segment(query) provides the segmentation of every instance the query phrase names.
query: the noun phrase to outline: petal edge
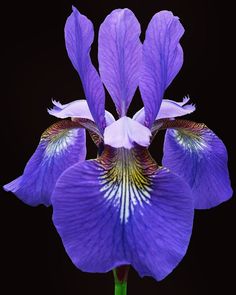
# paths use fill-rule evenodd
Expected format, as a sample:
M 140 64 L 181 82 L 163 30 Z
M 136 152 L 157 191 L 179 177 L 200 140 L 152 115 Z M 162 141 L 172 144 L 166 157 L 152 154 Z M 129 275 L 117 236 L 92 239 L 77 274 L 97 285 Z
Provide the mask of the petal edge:
M 64 170 L 77 162 L 85 160 L 86 155 L 85 136 L 85 132 L 83 129 L 76 127 L 78 125 L 73 122 L 64 120 L 56 123 L 51 126 L 42 134 L 39 145 L 25 167 L 23 175 L 4 186 L 4 189 L 13 193 L 20 199 L 27 204 L 32 206 L 36 206 L 40 204 L 47 206 L 51 205 L 51 194 L 58 178 Z
M 231 187 L 227 164 L 228 159 L 227 155 L 227 151 L 223 142 L 208 128 L 204 124 L 200 124 L 184 120 L 182 122 L 183 127 L 181 129 L 181 120 L 175 120 L 179 122 L 171 122 L 172 125 L 179 124 L 179 128 L 168 129 L 165 136 L 164 148 L 163 165 L 164 165 L 185 179 L 189 184 L 192 189 L 195 203 L 195 209 L 206 209 L 214 207 L 227 200 L 232 196 L 232 189 Z

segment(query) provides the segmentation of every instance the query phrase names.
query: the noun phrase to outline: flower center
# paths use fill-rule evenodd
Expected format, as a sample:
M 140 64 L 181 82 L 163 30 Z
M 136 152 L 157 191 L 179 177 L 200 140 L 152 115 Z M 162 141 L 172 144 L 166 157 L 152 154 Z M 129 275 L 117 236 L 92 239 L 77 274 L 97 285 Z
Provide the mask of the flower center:
M 127 149 L 131 149 L 132 148 L 137 144 L 141 146 L 145 147 L 149 146 L 150 143 L 151 131 L 146 127 L 134 120 L 128 117 L 124 116 L 107 127 L 106 128 L 104 134 L 104 143 L 113 147 L 117 148 L 121 148 L 123 147 Z
M 106 146 L 103 155 L 98 159 L 103 168 L 103 171 L 99 177 L 99 181 L 102 186 L 100 191 L 103 192 L 104 198 L 120 211 L 120 219 L 121 223 L 127 223 L 131 214 L 133 214 L 136 206 L 143 208 L 145 204 L 150 204 L 150 194 L 152 190 L 152 174 L 156 171 L 157 167 L 156 163 L 151 157 L 146 148 L 137 148 L 129 150 L 123 148 L 115 149 Z

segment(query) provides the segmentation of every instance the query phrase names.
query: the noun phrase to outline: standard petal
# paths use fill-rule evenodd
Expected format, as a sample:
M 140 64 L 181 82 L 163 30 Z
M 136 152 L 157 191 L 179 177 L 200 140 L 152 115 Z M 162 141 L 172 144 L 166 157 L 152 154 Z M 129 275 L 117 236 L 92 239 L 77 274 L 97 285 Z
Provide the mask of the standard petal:
M 88 119 L 94 121 L 87 102 L 86 100 L 76 100 L 64 105 L 59 102 L 52 100 L 53 105 L 54 105 L 52 109 L 48 109 L 48 113 L 53 116 L 64 119 L 69 117 L 74 118 L 81 118 Z M 115 119 L 111 113 L 107 111 L 105 111 L 105 115 L 106 125 L 107 126 L 111 124 L 115 121 Z
M 24 171 L 23 175 L 4 186 L 4 190 L 13 192 L 17 197 L 27 204 L 33 206 L 41 204 L 48 206 L 51 204 L 51 194 L 55 186 L 56 181 L 63 171 L 75 163 L 85 160 L 86 155 L 85 134 L 84 129 L 78 128 L 76 123 L 64 120 L 65 121 L 60 121 L 54 124 L 50 127 L 42 134 L 40 142 L 35 152 L 27 164 Z
M 149 146 L 150 144 L 151 131 L 146 127 L 128 117 L 124 116 L 106 128 L 104 132 L 104 143 L 113 147 L 118 148 L 125 147 L 123 148 L 129 149 L 133 148 L 136 144 L 145 147 Z
M 189 97 L 184 97 L 182 102 L 176 102 L 171 100 L 165 99 L 162 100 L 161 105 L 159 111 L 155 120 L 167 118 L 173 118 L 183 116 L 191 113 L 195 111 L 195 105 L 191 104 L 185 104 L 189 101 Z M 145 121 L 145 111 L 143 107 L 142 109 L 137 112 L 133 117 L 133 119 L 140 123 L 144 125 Z
M 141 55 L 141 43 L 139 38 L 141 30 L 140 29 L 140 25 L 133 12 L 126 8 L 127 9 L 117 9 L 107 16 L 100 28 L 99 33 L 99 45 L 98 49 L 99 67 L 101 77 L 116 106 L 119 116 L 125 116 L 135 91 L 137 89 L 140 69 Z
M 129 151 L 124 149 L 113 149 L 106 146 L 105 150 L 101 157 L 96 160 L 85 161 L 70 168 L 62 175 L 58 181 L 52 197 L 53 211 L 53 221 L 61 237 L 66 250 L 75 265 L 83 271 L 92 272 L 106 272 L 119 265 L 132 264 L 141 276 L 151 276 L 158 280 L 162 279 L 172 271 L 184 256 L 191 236 L 193 213 L 193 203 L 189 186 L 179 178 L 166 169 L 158 167 L 145 148 L 137 148 Z
M 79 13 L 79 11 L 73 6 L 73 12 L 68 18 L 66 22 L 65 29 L 65 39 L 68 55 L 73 65 L 78 72 L 80 76 L 83 86 L 86 98 L 92 115 L 101 132 L 102 132 L 105 127 L 104 117 L 105 95 L 104 89 L 102 83 L 98 74 L 96 70 L 92 64 L 90 57 L 90 48 L 94 38 L 93 26 L 90 20 L 85 16 Z
M 150 128 L 158 113 L 165 90 L 167 88 L 179 71 L 183 62 L 183 52 L 181 47 L 179 41 L 184 32 L 184 29 L 178 18 L 168 11 L 162 11 L 154 15 L 148 26 L 146 33 L 146 37 L 143 46 L 143 52 L 141 72 L 139 85 L 145 109 L 145 120 L 148 127 Z
M 178 122 L 169 122 L 174 129 L 168 129 L 165 136 L 163 164 L 167 167 L 182 177 L 188 182 L 192 189 L 196 209 L 205 209 L 213 207 L 229 199 L 232 195 L 232 190 L 230 182 L 227 164 L 227 151 L 222 141 L 205 125 L 187 121 L 175 120 Z

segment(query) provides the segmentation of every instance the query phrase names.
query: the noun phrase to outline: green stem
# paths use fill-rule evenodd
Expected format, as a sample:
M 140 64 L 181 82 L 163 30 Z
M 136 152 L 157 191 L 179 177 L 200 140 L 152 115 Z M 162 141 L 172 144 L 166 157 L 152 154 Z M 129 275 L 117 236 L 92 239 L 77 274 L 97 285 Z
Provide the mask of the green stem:
M 126 295 L 127 293 L 127 282 L 123 282 L 125 283 L 116 283 L 115 286 L 115 290 L 114 294 L 117 295 Z
M 127 284 L 128 274 L 129 266 L 121 266 L 114 269 L 113 270 L 114 280 L 115 286 L 114 295 L 126 295 L 127 293 Z

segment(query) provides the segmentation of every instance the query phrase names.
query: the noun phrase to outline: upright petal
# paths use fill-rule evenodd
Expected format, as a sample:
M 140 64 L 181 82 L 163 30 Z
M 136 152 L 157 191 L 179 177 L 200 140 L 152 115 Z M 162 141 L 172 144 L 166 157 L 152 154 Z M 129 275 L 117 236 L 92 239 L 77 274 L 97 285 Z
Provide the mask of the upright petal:
M 189 100 L 189 98 L 184 97 L 183 101 L 182 102 L 178 102 L 167 99 L 163 99 L 161 103 L 161 105 L 159 111 L 155 120 L 167 118 L 171 119 L 172 118 L 183 116 L 191 113 L 195 111 L 195 105 L 191 104 L 186 104 Z M 133 117 L 133 119 L 140 123 L 144 125 L 145 123 L 145 109 L 143 108 L 137 112 Z
M 79 13 L 79 11 L 73 6 L 73 12 L 68 18 L 66 22 L 65 29 L 65 39 L 68 55 L 73 65 L 78 72 L 80 76 L 83 86 L 86 98 L 92 115 L 101 132 L 102 132 L 105 126 L 104 117 L 105 95 L 103 86 L 99 76 L 96 70 L 92 64 L 90 57 L 90 48 L 94 38 L 93 26 L 90 20 L 85 16 Z
M 193 203 L 189 186 L 179 178 L 166 169 L 162 168 L 157 169 L 156 164 L 145 148 L 138 148 L 130 150 L 110 148 L 106 146 L 104 152 L 100 158 L 76 164 L 65 172 L 58 181 L 52 198 L 53 208 L 53 221 L 61 237 L 67 252 L 75 265 L 83 271 L 92 272 L 106 272 L 119 265 L 130 264 L 142 275 L 152 276 L 158 280 L 162 279 L 173 270 L 185 254 L 191 234 L 193 215 Z
M 148 26 L 146 33 L 146 37 L 143 46 L 143 52 L 142 65 L 140 77 L 140 89 L 145 109 L 145 120 L 148 127 L 150 128 L 158 113 L 165 90 L 167 88 L 179 71 L 183 62 L 183 52 L 181 47 L 179 41 L 184 32 L 184 28 L 179 21 L 178 17 L 174 16 L 170 11 L 162 11 L 154 15 Z
M 133 12 L 126 8 L 127 9 L 117 9 L 107 16 L 105 20 L 102 24 L 99 31 L 99 45 L 98 50 L 99 66 L 101 77 L 116 106 L 119 116 L 125 116 L 135 91 L 138 85 L 140 63 L 141 61 L 141 43 L 139 38 L 141 30 L 140 29 L 140 25 Z
M 4 186 L 4 190 L 13 192 L 17 197 L 27 204 L 33 206 L 43 204 L 47 206 L 51 204 L 51 195 L 57 180 L 63 171 L 75 163 L 85 160 L 86 155 L 85 134 L 84 129 L 78 128 L 76 123 L 64 120 L 65 121 L 60 121 L 54 124 L 50 127 L 42 134 L 40 142 L 35 152 L 27 164 L 24 171 L 23 175 Z
M 213 207 L 227 200 L 232 196 L 232 192 L 227 165 L 227 151 L 222 141 L 209 129 L 205 125 L 183 120 L 176 120 L 176 122 L 169 122 L 171 129 L 167 130 L 165 137 L 164 149 L 163 164 L 174 172 L 181 176 L 188 182 L 192 189 L 196 209 L 205 209 Z

